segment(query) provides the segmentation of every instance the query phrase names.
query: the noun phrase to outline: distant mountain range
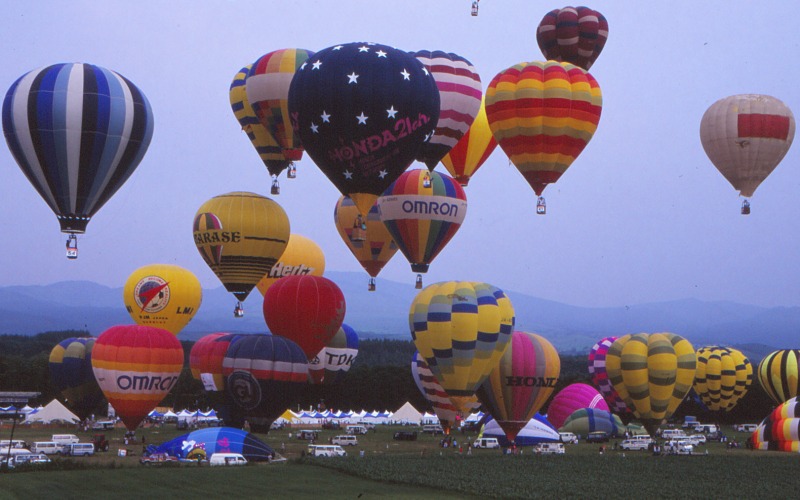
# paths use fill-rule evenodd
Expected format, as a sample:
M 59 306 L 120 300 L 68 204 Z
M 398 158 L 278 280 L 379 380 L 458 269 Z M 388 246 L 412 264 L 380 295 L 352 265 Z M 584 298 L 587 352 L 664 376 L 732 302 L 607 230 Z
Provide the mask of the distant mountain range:
M 507 290 L 516 311 L 516 329 L 541 333 L 563 353 L 584 353 L 602 337 L 628 333 L 670 331 L 686 337 L 697 347 L 710 344 L 733 345 L 745 350 L 752 359 L 759 359 L 776 348 L 800 348 L 800 307 L 780 307 L 768 308 L 723 301 L 708 302 L 691 299 L 617 307 L 589 308 L 563 304 Z M 112 288 L 90 282 L 62 282 L 43 286 L 0 286 L 0 334 L 18 334 L 29 335 L 47 331 L 79 329 L 98 335 L 111 325 L 131 323 L 131 319 L 123 306 L 122 287 Z M 347 299 L 346 322 L 365 337 L 411 338 L 408 332 L 408 308 L 416 293 L 413 285 L 378 279 L 376 292 L 368 292 L 365 273 L 327 272 L 325 276 L 337 283 Z M 261 310 L 261 297 L 256 289 L 244 304 L 245 318 L 233 318 L 234 297 L 222 287 L 204 290 L 202 305 L 193 319 L 180 335 L 181 339 L 193 340 L 211 332 L 265 332 L 266 328 Z

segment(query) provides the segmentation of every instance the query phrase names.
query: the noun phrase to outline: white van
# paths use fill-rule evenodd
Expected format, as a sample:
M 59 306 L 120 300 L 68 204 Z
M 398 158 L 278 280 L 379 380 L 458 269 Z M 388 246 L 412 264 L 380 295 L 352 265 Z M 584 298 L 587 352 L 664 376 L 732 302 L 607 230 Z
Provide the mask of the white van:
M 215 453 L 211 455 L 209 462 L 209 466 L 241 466 L 247 464 L 247 460 L 241 454 L 235 453 Z
M 49 441 L 51 442 L 34 442 L 29 450 L 33 453 L 54 454 L 58 454 L 62 452 L 63 445 L 55 442 Z
M 675 439 L 679 439 L 686 438 L 686 434 L 683 429 L 664 429 L 661 433 L 661 438 L 667 441 Z
M 444 431 L 440 424 L 427 424 L 423 426 L 423 433 L 430 433 L 435 435 L 438 434 L 444 434 Z
M 94 445 L 91 443 L 72 443 L 63 446 L 62 453 L 68 456 L 89 456 L 94 454 Z
M 497 438 L 479 438 L 474 441 L 472 446 L 477 449 L 477 448 L 492 449 L 496 449 L 500 448 L 500 444 Z
M 563 443 L 538 443 L 533 446 L 533 452 L 539 454 L 565 454 L 565 448 Z
M 354 435 L 337 435 L 331 439 L 331 444 L 335 445 L 346 446 L 353 446 L 358 445 L 358 438 Z
M 308 449 L 308 454 L 315 457 L 331 457 L 346 456 L 347 454 L 345 450 L 341 446 L 335 445 L 310 445 Z
M 77 443 L 81 440 L 75 435 L 71 434 L 56 434 L 51 436 L 51 441 L 64 445 L 75 443 Z
M 574 433 L 570 432 L 559 432 L 560 437 L 562 442 L 566 444 L 577 444 L 578 442 L 578 438 Z
M 757 429 L 758 425 L 759 424 L 739 424 L 734 426 L 734 430 L 741 432 L 753 432 Z
M 347 425 L 346 430 L 347 434 L 358 434 L 362 435 L 367 434 L 368 430 L 365 426 L 361 425 Z
M 27 448 L 27 443 L 23 440 L 11 440 L 5 439 L 0 441 L 0 448 L 7 448 L 9 447 L 14 448 Z

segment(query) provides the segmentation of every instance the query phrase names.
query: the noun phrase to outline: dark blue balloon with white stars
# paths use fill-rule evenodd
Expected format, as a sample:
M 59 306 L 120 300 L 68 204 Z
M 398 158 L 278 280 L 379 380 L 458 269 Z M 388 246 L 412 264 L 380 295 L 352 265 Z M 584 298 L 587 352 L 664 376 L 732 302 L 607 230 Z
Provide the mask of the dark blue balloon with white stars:
M 349 43 L 327 48 L 318 52 L 296 71 L 291 84 L 288 103 L 293 125 L 300 136 L 305 151 L 341 192 L 346 195 L 365 193 L 378 196 L 407 169 L 414 160 L 423 144 L 430 138 L 438 120 L 440 101 L 436 81 L 412 54 L 384 45 L 369 43 Z

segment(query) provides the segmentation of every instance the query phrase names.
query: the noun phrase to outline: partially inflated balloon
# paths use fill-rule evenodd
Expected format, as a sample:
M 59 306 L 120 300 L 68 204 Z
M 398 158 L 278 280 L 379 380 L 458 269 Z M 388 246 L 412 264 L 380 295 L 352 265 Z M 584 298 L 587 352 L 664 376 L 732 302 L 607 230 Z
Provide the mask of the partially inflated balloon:
M 421 62 L 434 78 L 440 95 L 440 112 L 434 133 L 430 140 L 423 145 L 417 159 L 426 164 L 431 171 L 437 166 L 439 162 L 456 144 L 469 129 L 481 106 L 482 91 L 480 78 L 473 65 L 466 59 L 456 54 L 439 51 L 422 50 L 414 53 L 417 59 Z
M 91 362 L 91 354 L 96 338 L 90 337 L 88 338 L 69 338 L 62 341 L 53 348 L 49 357 L 49 367 L 51 382 L 56 390 L 60 393 L 66 406 L 72 410 L 79 418 L 86 419 L 103 399 L 103 394 L 95 379 Z
M 63 233 L 83 233 L 90 219 L 130 177 L 141 161 L 149 145 L 154 129 L 153 113 L 146 97 L 133 83 L 113 71 L 89 64 L 57 64 L 29 72 L 13 83 L 5 97 L 2 114 L 4 134 L 10 150 L 25 175 L 58 218 Z
M 403 173 L 378 199 L 380 217 L 392 237 L 411 265 L 412 272 L 426 273 L 430 264 L 457 232 L 464 220 L 467 210 L 467 201 L 463 188 L 450 177 L 445 174 L 414 169 Z
M 176 335 L 189 323 L 199 308 L 202 300 L 202 290 L 200 282 L 192 272 L 177 265 L 165 264 L 150 264 L 136 270 L 127 278 L 123 291 L 123 299 L 128 312 L 137 324 L 148 326 L 154 326 L 168 330 Z
M 762 421 L 752 435 L 754 449 L 761 450 L 769 450 L 795 452 L 800 452 L 800 403 L 797 397 L 786 400 Z
M 520 431 L 549 398 L 557 384 L 560 373 L 560 359 L 556 350 L 548 340 L 536 334 L 524 332 L 514 332 L 510 345 L 501 358 L 498 364 L 478 390 L 477 397 L 485 406 L 501 427 L 510 441 L 514 440 Z
M 630 413 L 625 403 L 614 389 L 608 378 L 606 367 L 606 356 L 609 348 L 618 337 L 607 337 L 602 339 L 591 348 L 588 358 L 588 369 L 592 382 L 599 390 L 611 410 L 620 415 L 625 415 Z
M 412 337 L 419 352 L 458 410 L 463 413 L 467 411 L 470 399 L 498 363 L 509 345 L 515 320 L 513 304 L 503 291 L 487 283 L 451 281 L 431 284 L 418 293 L 410 307 L 409 322 Z
M 206 263 L 218 277 L 227 290 L 243 301 L 263 276 L 267 274 L 286 248 L 290 234 L 290 226 L 288 218 L 282 207 L 274 201 L 258 194 L 246 192 L 232 192 L 212 198 L 203 204 L 196 213 L 193 224 L 193 233 L 195 245 Z
M 246 134 L 270 174 L 276 176 L 291 164 L 292 160 L 286 158 L 280 146 L 264 125 L 260 122 L 247 98 L 246 89 L 246 79 L 253 65 L 248 65 L 241 69 L 235 76 L 229 91 L 230 105 L 242 129 Z
M 539 197 L 548 184 L 555 183 L 580 154 L 591 139 L 598 125 L 602 107 L 602 97 L 599 85 L 591 74 L 572 64 L 549 61 L 520 63 L 501 72 L 491 81 L 486 93 L 486 109 L 488 121 L 493 134 L 499 145 Z
M 364 269 L 373 278 L 377 277 L 381 270 L 395 254 L 398 248 L 391 235 L 381 220 L 377 203 L 373 205 L 366 217 L 361 217 L 361 222 L 365 227 L 357 237 L 357 233 L 359 229 L 359 213 L 358 209 L 349 197 L 340 196 L 334 210 L 334 219 L 339 235 Z
M 757 188 L 777 166 L 787 153 L 792 143 L 795 130 L 795 122 L 792 111 L 780 100 L 766 95 L 746 94 L 726 97 L 712 104 L 704 114 L 700 124 L 700 136 L 703 147 L 710 160 L 720 172 L 743 197 L 751 197 Z
M 654 435 L 656 428 L 676 410 L 691 388 L 694 380 L 696 368 L 696 355 L 693 347 L 686 339 L 671 333 L 661 333 L 649 334 L 641 333 L 620 337 L 609 348 L 606 359 L 606 369 L 611 382 L 628 407 L 643 424 L 650 434 Z
M 547 418 L 557 429 L 563 426 L 566 419 L 576 411 L 580 409 L 589 409 L 610 410 L 602 396 L 595 388 L 587 384 L 577 383 L 569 385 L 558 392 L 548 406 L 547 413 Z
M 183 367 L 184 353 L 181 344 L 171 332 L 160 328 L 136 325 L 123 325 L 110 327 L 98 337 L 92 352 L 92 365 L 95 377 L 107 400 L 114 408 L 129 430 L 135 430 L 153 408 L 159 404 L 176 383 Z
M 304 275 L 323 276 L 325 268 L 325 258 L 322 250 L 316 242 L 304 236 L 294 233 L 290 235 L 288 244 L 280 258 L 271 268 L 269 272 L 256 284 L 260 294 L 265 295 L 270 286 L 278 280 L 284 277 L 294 275 Z
M 439 93 L 434 79 L 413 55 L 385 45 L 366 43 L 349 43 L 324 49 L 313 56 L 295 73 L 289 93 L 289 110 L 304 147 L 310 157 L 342 194 L 350 196 L 363 216 L 367 215 L 377 198 L 417 157 L 423 143 L 429 139 L 439 117 Z
M 625 427 L 623 423 L 619 417 L 608 411 L 594 408 L 583 408 L 575 411 L 567 417 L 563 424 L 558 430 L 562 432 L 572 432 L 577 435 L 582 436 L 586 436 L 591 432 L 604 432 L 613 437 L 620 437 L 624 435 Z
M 226 389 L 238 409 L 245 414 L 253 432 L 267 433 L 273 421 L 298 400 L 307 384 L 308 374 L 307 358 L 298 345 L 290 340 L 279 336 L 260 334 L 244 335 L 243 337 L 230 345 L 223 361 L 223 373 L 226 378 Z
M 326 345 L 309 363 L 309 374 L 312 382 L 318 384 L 333 385 L 342 379 L 344 374 L 349 371 L 358 353 L 359 338 L 354 329 L 347 324 L 343 324 L 337 332 Z
M 800 395 L 800 378 L 798 374 L 798 366 L 800 358 L 800 350 L 792 349 L 774 351 L 764 357 L 759 364 L 757 372 L 760 384 L 767 394 L 778 404 Z
M 716 346 L 708 346 L 697 349 L 697 370 L 693 389 L 700 398 L 703 404 L 711 411 L 730 411 L 746 393 L 753 379 L 753 367 L 749 360 L 739 351 L 732 348 Z
M 310 360 L 332 339 L 342 325 L 346 310 L 344 295 L 338 286 L 332 281 L 324 277 L 304 275 L 302 276 L 288 276 L 279 280 L 270 287 L 264 297 L 263 306 L 264 317 L 268 327 L 273 334 L 283 336 L 297 343 Z
M 546 14 L 539 24 L 537 31 L 537 42 L 546 59 L 571 63 L 588 71 L 601 52 L 606 42 L 608 35 L 608 23 L 605 17 L 599 12 L 587 7 L 581 6 L 555 9 Z
M 302 49 L 291 48 L 273 51 L 262 56 L 253 64 L 246 79 L 246 92 L 248 100 L 260 122 L 278 144 L 285 158 L 294 161 L 301 159 L 303 150 L 299 138 L 293 129 L 288 108 L 289 90 L 292 79 L 297 69 L 304 65 L 313 52 Z
M 484 95 L 479 112 L 469 129 L 466 133 L 441 161 L 447 170 L 462 186 L 466 186 L 471 178 L 495 150 L 497 143 L 492 134 L 486 115 Z

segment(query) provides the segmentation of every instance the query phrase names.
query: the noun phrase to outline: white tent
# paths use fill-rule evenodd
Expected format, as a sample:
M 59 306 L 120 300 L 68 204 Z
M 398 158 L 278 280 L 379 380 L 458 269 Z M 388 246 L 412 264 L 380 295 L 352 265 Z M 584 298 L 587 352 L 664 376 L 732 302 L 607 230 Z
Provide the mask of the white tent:
M 409 402 L 407 402 L 392 414 L 391 420 L 394 424 L 413 424 L 418 425 L 422 419 L 422 414 Z
M 27 416 L 26 422 L 39 422 L 47 424 L 56 421 L 62 421 L 70 423 L 77 423 L 80 419 L 63 405 L 60 401 L 54 399 L 43 408 L 40 410 Z

